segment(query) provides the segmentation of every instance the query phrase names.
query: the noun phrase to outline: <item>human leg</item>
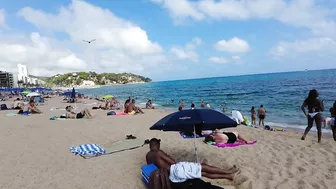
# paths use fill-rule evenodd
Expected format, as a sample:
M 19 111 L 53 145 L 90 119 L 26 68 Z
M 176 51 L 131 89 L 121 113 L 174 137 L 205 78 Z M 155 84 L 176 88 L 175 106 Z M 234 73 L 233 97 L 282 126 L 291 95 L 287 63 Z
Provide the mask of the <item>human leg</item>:
M 237 135 L 238 140 L 242 141 L 248 144 L 248 143 L 252 143 L 252 141 L 249 141 L 244 138 L 243 137 L 242 135 L 237 132 L 233 132 Z
M 315 119 L 315 123 L 317 128 L 318 142 L 321 142 L 322 132 L 322 124 L 323 118 L 321 114 L 320 113 L 318 114 L 314 117 Z
M 235 166 L 228 170 L 225 170 L 217 167 L 211 166 L 205 163 L 201 163 L 202 169 L 202 173 L 205 172 L 203 173 L 212 174 L 225 174 L 225 175 L 234 173 L 240 170 L 235 167 Z
M 307 118 L 308 122 L 308 126 L 307 126 L 303 135 L 301 138 L 301 140 L 305 140 L 306 136 L 309 132 L 313 125 L 313 117 L 312 119 L 309 115 Z

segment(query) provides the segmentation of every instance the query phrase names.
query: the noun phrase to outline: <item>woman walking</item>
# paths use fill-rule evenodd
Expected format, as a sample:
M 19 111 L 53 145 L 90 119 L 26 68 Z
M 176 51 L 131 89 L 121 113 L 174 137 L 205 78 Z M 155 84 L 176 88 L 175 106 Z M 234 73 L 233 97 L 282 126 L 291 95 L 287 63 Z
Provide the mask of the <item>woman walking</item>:
M 317 128 L 318 142 L 322 141 L 321 140 L 322 131 L 321 130 L 323 118 L 321 113 L 324 109 L 323 101 L 322 101 L 319 99 L 318 98 L 319 94 L 317 90 L 315 89 L 311 90 L 310 91 L 308 97 L 305 99 L 301 107 L 302 110 L 308 120 L 308 125 L 302 137 L 301 136 L 301 140 L 305 140 L 306 136 L 309 132 L 313 125 L 314 120 Z M 308 113 L 306 113 L 305 107 L 308 107 Z

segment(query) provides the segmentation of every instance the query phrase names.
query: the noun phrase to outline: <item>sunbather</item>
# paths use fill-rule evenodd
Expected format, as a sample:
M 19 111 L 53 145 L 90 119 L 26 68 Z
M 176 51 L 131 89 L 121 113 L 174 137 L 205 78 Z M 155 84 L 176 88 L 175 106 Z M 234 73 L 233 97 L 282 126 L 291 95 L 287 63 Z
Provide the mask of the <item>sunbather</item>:
M 140 107 L 135 106 L 135 99 L 132 99 L 131 103 L 129 103 L 127 110 L 126 114 L 127 113 L 132 114 L 141 113 L 143 114 L 144 113 Z
M 75 119 L 81 119 L 85 116 L 87 116 L 88 119 L 91 119 L 92 117 L 92 116 L 88 109 L 86 108 L 81 111 L 82 112 L 76 113 L 75 113 L 70 110 L 74 109 L 70 106 L 67 106 L 66 109 L 67 113 L 66 111 L 66 118 Z
M 41 114 L 42 112 L 38 109 L 36 107 L 34 100 L 32 100 L 28 103 L 27 108 L 27 110 L 32 114 Z
M 242 141 L 248 144 L 250 143 L 254 143 L 252 141 L 248 141 L 241 136 L 238 132 L 221 132 L 217 129 L 214 131 L 209 135 L 205 138 L 204 142 L 215 142 L 218 144 L 223 144 L 230 143 L 232 144 L 236 142 L 237 140 Z
M 160 149 L 160 140 L 153 137 L 150 141 L 150 151 L 147 153 L 146 158 L 147 164 L 154 164 L 160 169 L 167 171 L 170 181 L 174 183 L 180 183 L 185 181 L 189 179 L 197 179 L 203 176 L 212 179 L 228 179 L 233 181 L 237 184 L 241 184 L 242 182 L 246 181 L 246 177 L 239 175 L 239 170 L 235 166 L 228 170 L 224 170 L 213 166 L 208 165 L 204 162 L 200 163 L 184 162 L 177 162 L 172 158 Z

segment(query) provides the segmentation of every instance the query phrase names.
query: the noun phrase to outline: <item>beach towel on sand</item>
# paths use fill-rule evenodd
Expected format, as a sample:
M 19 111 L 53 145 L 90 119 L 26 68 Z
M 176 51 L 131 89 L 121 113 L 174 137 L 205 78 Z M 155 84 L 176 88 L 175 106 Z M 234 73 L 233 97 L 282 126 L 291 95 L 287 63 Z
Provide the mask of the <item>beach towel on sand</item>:
M 183 132 L 182 131 L 178 133 L 185 139 L 190 138 L 194 138 L 194 136 L 192 135 L 187 135 Z M 202 137 L 197 135 L 196 138 L 200 138 L 204 137 L 203 135 Z
M 20 114 L 16 113 L 11 112 L 13 113 L 9 113 L 4 116 L 8 117 L 19 116 L 29 116 L 29 114 L 27 113 Z
M 84 152 L 84 156 L 82 153 L 77 153 L 82 151 L 84 149 L 85 150 L 89 148 L 83 148 L 83 146 L 83 145 L 75 147 L 71 147 L 70 150 L 72 152 L 76 154 L 74 155 L 79 155 L 85 158 L 97 156 L 110 154 L 133 149 L 138 148 L 144 146 L 144 140 L 138 139 L 134 139 L 130 140 L 122 140 L 111 143 L 112 144 L 107 144 L 103 146 L 102 150 L 98 151 L 100 152 L 104 151 L 104 153 L 95 153 L 94 151 L 87 154 L 88 153 Z M 77 152 L 76 150 L 81 150 Z
M 219 147 L 219 148 L 232 147 L 230 148 L 244 145 L 253 145 L 257 143 L 257 141 L 253 141 L 252 143 L 248 143 L 248 144 L 242 141 L 238 141 L 232 144 L 228 143 L 224 144 L 217 144 L 214 142 L 207 142 L 207 144 Z
M 96 156 L 100 155 L 105 154 L 105 150 L 98 145 L 96 144 L 85 144 L 75 147 L 71 147 L 70 150 L 73 153 L 75 153 L 75 155 L 79 155 L 85 157 Z

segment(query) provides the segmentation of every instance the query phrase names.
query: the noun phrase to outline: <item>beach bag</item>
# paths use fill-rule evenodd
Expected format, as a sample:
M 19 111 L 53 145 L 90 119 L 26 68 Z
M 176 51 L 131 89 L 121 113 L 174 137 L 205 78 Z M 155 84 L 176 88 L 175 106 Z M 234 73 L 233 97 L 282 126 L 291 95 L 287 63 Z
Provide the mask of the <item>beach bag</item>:
M 112 111 L 111 111 L 107 113 L 107 116 L 114 115 L 116 115 L 116 112 Z
M 1 110 L 8 110 L 7 105 L 5 104 L 1 104 L 0 109 Z

